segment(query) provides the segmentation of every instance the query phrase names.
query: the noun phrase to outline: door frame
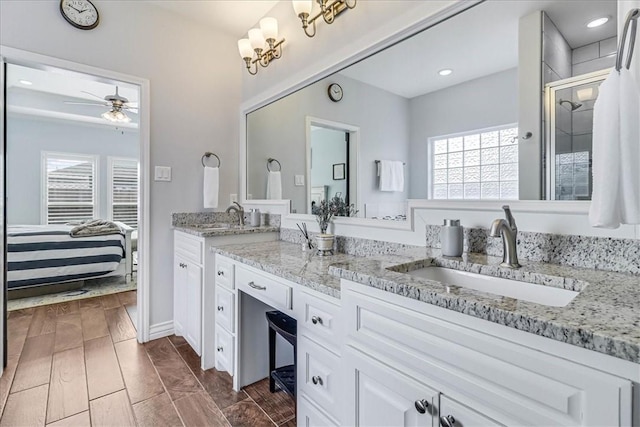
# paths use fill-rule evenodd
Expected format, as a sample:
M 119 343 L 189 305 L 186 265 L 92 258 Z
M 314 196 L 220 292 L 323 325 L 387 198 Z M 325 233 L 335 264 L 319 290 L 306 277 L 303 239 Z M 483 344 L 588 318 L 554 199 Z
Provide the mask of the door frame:
M 150 181 L 148 177 L 150 169 L 150 83 L 148 79 L 100 68 L 0 45 L 0 67 L 4 70 L 7 64 L 11 64 L 41 68 L 52 67 L 94 76 L 98 79 L 115 80 L 130 84 L 139 86 L 140 90 L 139 111 L 139 152 L 140 172 L 138 216 L 142 226 L 138 228 L 138 258 L 139 262 L 137 274 L 137 339 L 140 343 L 149 341 L 150 318 L 149 253 L 150 201 Z M 4 91 L 6 75 L 0 72 L 1 99 L 0 114 L 1 145 L 6 147 L 6 135 L 5 129 L 6 115 Z M 5 299 L 6 287 L 3 280 L 3 292 L 0 292 L 0 307 L 4 307 L 6 303 Z M 3 265 L 6 269 L 6 245 L 3 245 Z M 0 339 L 0 353 L 4 351 L 4 343 Z M 5 323 L 4 314 L 0 318 L 0 325 Z M 6 179 L 2 190 L 6 192 Z M 3 156 L 3 170 L 6 161 Z M 3 213 L 2 223 L 5 218 Z M 5 314 L 7 309 L 2 309 Z

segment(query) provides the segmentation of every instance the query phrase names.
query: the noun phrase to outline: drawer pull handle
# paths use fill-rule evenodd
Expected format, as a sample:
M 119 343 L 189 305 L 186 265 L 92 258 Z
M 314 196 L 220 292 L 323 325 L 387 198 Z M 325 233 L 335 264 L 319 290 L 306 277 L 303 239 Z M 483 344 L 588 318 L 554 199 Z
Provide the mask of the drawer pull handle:
M 313 376 L 312 379 L 313 384 L 316 385 L 323 385 L 323 381 L 321 377 L 319 376 Z
M 257 285 L 252 281 L 251 281 L 247 284 L 252 288 L 258 290 L 265 290 L 268 289 L 264 286 Z
M 220 346 L 218 348 L 217 346 L 217 351 L 219 352 L 223 352 L 223 348 L 224 347 Z
M 218 270 L 217 273 L 218 276 L 224 276 L 224 271 L 220 270 Z
M 317 316 L 313 316 L 311 319 L 311 320 L 314 325 L 319 324 L 323 325 L 323 322 L 322 318 Z
M 454 427 L 455 423 L 455 420 L 453 416 L 451 415 L 446 415 L 448 416 L 444 416 L 440 417 L 440 423 L 442 427 Z
M 224 310 L 224 307 L 222 306 L 217 306 L 217 310 L 220 312 Z
M 425 399 L 415 400 L 415 407 L 417 411 L 421 414 L 425 414 L 430 406 L 428 401 Z

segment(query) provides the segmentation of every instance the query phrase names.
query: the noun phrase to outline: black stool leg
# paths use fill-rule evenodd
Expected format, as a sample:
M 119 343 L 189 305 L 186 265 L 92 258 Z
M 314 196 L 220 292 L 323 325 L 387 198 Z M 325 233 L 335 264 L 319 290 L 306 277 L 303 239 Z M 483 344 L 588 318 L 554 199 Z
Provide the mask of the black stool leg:
M 271 393 L 275 392 L 275 382 L 271 374 L 275 370 L 276 366 L 276 356 L 275 352 L 276 348 L 276 341 L 275 343 L 276 333 L 273 328 L 269 328 L 269 389 Z

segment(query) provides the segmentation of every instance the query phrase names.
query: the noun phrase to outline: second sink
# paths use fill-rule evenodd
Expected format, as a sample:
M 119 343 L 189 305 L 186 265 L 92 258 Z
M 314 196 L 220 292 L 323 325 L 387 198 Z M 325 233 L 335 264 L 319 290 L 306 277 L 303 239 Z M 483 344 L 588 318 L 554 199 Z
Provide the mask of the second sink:
M 484 275 L 434 266 L 430 266 L 408 272 L 409 275 L 440 282 L 447 285 L 451 285 L 490 293 L 502 296 L 544 305 L 558 307 L 563 307 L 569 304 L 580 292 L 548 286 Z

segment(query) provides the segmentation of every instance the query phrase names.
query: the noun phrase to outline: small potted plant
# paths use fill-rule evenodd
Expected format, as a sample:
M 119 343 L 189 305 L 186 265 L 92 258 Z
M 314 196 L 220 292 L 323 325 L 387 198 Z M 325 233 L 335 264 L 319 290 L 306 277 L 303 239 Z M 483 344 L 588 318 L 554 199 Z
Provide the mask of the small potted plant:
M 316 238 L 319 254 L 324 255 L 332 253 L 335 240 L 335 235 L 327 233 L 327 229 L 334 216 L 354 216 L 357 212 L 353 204 L 349 205 L 344 201 L 339 193 L 328 201 L 323 199 L 317 204 L 314 210 L 315 215 L 320 228 L 320 233 Z

